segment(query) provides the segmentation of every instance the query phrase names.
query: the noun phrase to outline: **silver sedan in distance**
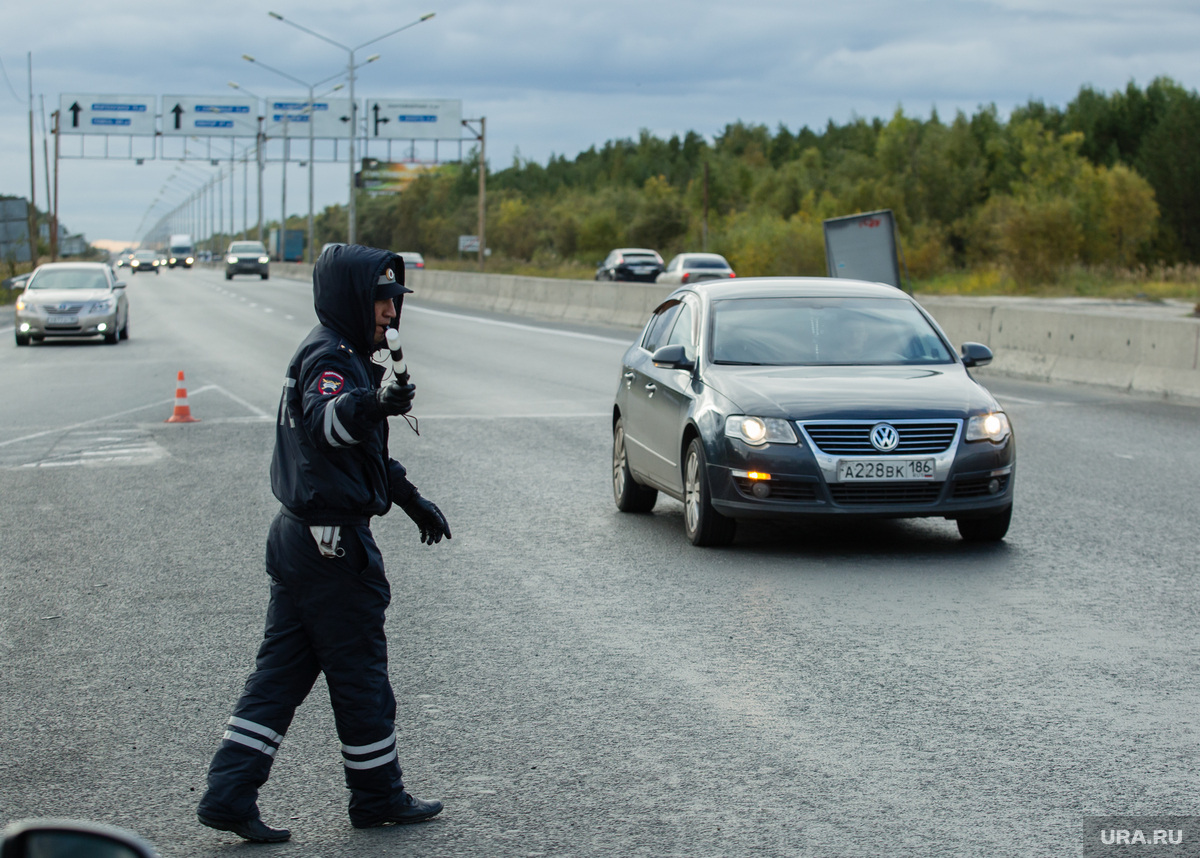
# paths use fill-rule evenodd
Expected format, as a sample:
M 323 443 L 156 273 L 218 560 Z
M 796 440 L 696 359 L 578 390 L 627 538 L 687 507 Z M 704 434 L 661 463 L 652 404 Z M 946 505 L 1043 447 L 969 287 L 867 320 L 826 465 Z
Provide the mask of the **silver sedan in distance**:
M 708 280 L 730 279 L 736 276 L 731 266 L 723 256 L 713 253 L 683 253 L 675 256 L 667 265 L 664 271 L 657 276 L 655 283 L 670 285 L 686 285 Z
M 82 338 L 101 336 L 108 344 L 115 344 L 129 336 L 128 302 L 125 283 L 117 279 L 112 269 L 105 262 L 44 263 L 35 270 L 15 305 L 15 338 L 17 346 L 27 346 L 31 341 L 40 342 L 49 337 Z

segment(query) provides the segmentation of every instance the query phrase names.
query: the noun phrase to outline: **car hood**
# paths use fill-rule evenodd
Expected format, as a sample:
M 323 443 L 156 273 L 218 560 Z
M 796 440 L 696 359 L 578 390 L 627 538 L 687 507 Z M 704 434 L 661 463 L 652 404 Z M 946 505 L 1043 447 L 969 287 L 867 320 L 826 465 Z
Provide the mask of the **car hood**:
M 992 409 L 996 405 L 989 393 L 971 379 L 959 363 L 931 367 L 901 366 L 860 367 L 709 367 L 704 379 L 707 384 L 732 401 L 742 413 L 797 420 L 950 417 L 960 417 L 966 412 Z
M 28 303 L 40 306 L 66 304 L 75 305 L 104 300 L 113 296 L 113 292 L 107 289 L 36 289 L 27 291 L 23 294 Z

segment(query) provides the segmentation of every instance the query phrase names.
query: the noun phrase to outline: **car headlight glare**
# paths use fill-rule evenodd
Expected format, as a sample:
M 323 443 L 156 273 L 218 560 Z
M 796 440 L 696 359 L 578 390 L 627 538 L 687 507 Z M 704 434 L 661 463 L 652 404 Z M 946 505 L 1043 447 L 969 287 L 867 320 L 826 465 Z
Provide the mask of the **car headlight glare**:
M 233 255 L 226 256 L 226 262 L 230 264 L 236 264 L 239 258 Z
M 966 431 L 966 441 L 973 441 L 988 440 L 999 444 L 1011 434 L 1011 427 L 1005 412 L 992 412 L 987 414 L 977 415 L 969 419 Z
M 267 256 L 260 256 L 258 260 L 260 264 L 267 264 L 269 261 L 269 257 Z
M 742 415 L 731 415 L 726 419 L 725 432 L 726 436 L 738 439 L 753 446 L 759 446 L 769 443 L 795 444 L 799 441 L 789 421 L 777 418 L 764 418 Z
M 26 305 L 23 296 L 22 297 L 18 297 L 15 303 L 15 309 L 18 311 L 25 311 Z

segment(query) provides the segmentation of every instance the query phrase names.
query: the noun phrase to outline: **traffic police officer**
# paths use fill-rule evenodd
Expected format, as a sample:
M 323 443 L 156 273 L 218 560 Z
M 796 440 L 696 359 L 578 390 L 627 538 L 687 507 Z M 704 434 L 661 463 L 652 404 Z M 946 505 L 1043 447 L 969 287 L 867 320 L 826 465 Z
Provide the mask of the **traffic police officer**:
M 256 799 L 295 711 L 324 671 L 342 749 L 352 825 L 360 828 L 425 821 L 442 810 L 442 802 L 418 800 L 405 791 L 397 755 L 395 725 L 396 702 L 389 682 L 384 618 L 391 594 L 381 555 L 369 529 L 369 517 L 384 515 L 395 502 L 418 524 L 422 543 L 433 544 L 451 536 L 445 517 L 406 478 L 406 469 L 388 455 L 388 416 L 409 412 L 415 387 L 393 381 L 381 387 L 385 370 L 370 359 L 384 342 L 387 327 L 397 328 L 405 288 L 403 259 L 387 250 L 337 244 L 322 253 L 313 270 L 314 300 L 319 323 L 297 349 L 289 366 L 278 417 L 271 473 L 272 490 L 283 506 L 269 528 L 265 566 L 271 582 L 265 633 L 255 664 L 212 761 L 197 816 L 202 824 L 260 843 L 287 840 L 291 832 L 267 826 L 260 817 Z

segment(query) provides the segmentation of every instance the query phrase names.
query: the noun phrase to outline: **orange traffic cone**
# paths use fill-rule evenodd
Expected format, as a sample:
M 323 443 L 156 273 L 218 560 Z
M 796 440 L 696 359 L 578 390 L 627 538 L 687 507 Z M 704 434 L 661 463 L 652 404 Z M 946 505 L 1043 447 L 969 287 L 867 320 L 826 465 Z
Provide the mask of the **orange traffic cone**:
M 187 396 L 187 392 L 184 386 L 184 373 L 181 369 L 178 373 L 174 408 L 172 416 L 163 422 L 170 423 L 181 423 L 200 422 L 198 418 L 192 418 Z

